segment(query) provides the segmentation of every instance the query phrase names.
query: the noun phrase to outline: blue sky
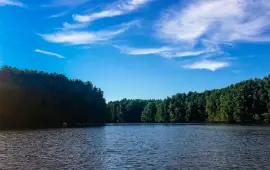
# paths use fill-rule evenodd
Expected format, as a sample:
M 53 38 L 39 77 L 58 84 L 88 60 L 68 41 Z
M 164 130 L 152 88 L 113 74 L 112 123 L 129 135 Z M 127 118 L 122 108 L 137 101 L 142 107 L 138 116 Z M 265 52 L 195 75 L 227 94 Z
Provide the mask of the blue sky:
M 207 89 L 220 88 L 242 80 L 257 77 L 262 78 L 270 73 L 270 31 L 270 0 L 264 0 L 138 0 L 39 0 L 0 0 L 0 65 L 8 65 L 23 69 L 32 69 L 62 73 L 71 78 L 78 78 L 84 80 L 89 80 L 102 89 L 107 100 L 116 100 L 124 98 L 164 98 L 179 92 L 198 91 L 203 91 Z

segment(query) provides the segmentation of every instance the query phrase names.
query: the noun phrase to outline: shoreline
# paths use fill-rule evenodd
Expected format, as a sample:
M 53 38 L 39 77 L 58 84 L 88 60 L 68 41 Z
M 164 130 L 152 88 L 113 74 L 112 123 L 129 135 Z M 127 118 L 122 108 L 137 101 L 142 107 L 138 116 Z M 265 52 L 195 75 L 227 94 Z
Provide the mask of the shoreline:
M 126 125 L 124 126 L 131 125 L 233 125 L 250 126 L 270 126 L 269 124 L 259 123 L 223 123 L 207 122 L 197 122 L 191 123 L 193 122 L 181 123 L 182 122 L 176 123 L 168 123 L 170 122 L 164 123 L 160 123 L 156 122 L 152 123 L 132 123 L 124 122 L 122 123 L 106 123 L 105 126 L 118 125 Z
M 30 128 L 10 128 L 0 129 L 0 133 L 2 131 L 20 131 L 39 130 L 43 130 L 60 129 L 64 129 L 83 128 L 99 127 L 112 126 L 149 126 L 153 125 L 170 126 L 180 125 L 183 126 L 187 126 L 191 125 L 191 126 L 195 125 L 216 126 L 255 126 L 266 127 L 270 127 L 270 125 L 269 124 L 257 123 L 208 123 L 204 122 L 198 123 L 200 122 L 194 123 L 142 123 L 130 123 L 124 122 L 126 123 L 104 123 L 86 124 L 78 124 L 73 126 L 63 127 L 54 127 Z

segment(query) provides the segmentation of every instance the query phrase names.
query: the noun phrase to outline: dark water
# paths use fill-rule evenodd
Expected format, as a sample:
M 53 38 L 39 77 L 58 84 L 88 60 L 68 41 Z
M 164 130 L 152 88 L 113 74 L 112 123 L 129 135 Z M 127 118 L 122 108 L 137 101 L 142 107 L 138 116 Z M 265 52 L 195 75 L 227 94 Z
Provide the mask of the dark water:
M 131 125 L 129 126 L 114 126 L 96 127 L 81 129 L 61 129 L 26 131 L 6 131 L 0 132 L 0 169 L 96 169 L 100 170 L 105 169 L 206 169 L 270 169 L 270 127 L 219 126 L 195 125 Z

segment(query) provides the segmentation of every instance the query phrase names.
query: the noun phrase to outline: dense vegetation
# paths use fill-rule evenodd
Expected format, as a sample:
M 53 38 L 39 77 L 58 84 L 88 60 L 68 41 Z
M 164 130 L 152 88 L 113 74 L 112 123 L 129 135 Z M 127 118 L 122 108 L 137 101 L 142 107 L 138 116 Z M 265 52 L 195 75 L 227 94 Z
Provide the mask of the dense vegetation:
M 218 89 L 199 93 L 198 92 L 180 93 L 162 100 L 134 100 L 124 99 L 120 101 L 113 101 L 106 104 L 102 91 L 90 82 L 83 82 L 79 80 L 71 80 L 60 74 L 40 72 L 29 70 L 20 70 L 5 66 L 0 71 L 0 129 L 21 128 L 41 128 L 60 127 L 66 123 L 71 127 L 86 124 L 98 124 L 106 122 L 220 122 L 233 123 L 237 122 L 246 123 L 270 123 L 270 76 L 260 79 L 253 79 L 241 82 L 222 89 Z
M 184 93 L 180 93 L 162 100 L 131 100 L 125 99 L 118 101 L 109 102 L 108 105 L 111 115 L 109 121 L 114 122 L 220 122 L 233 123 L 237 122 L 244 123 L 270 123 L 270 76 L 260 79 L 253 79 L 241 82 L 222 89 L 219 89 L 208 91 L 201 93 L 194 92 Z
M 37 128 L 60 127 L 65 123 L 69 126 L 74 126 L 79 124 L 94 123 L 100 123 L 105 122 L 107 109 L 105 100 L 103 97 L 103 92 L 98 88 L 93 86 L 92 82 L 83 82 L 79 80 L 70 80 L 63 75 L 59 74 L 51 74 L 28 70 L 20 70 L 5 66 L 0 71 L 0 129 L 21 128 Z

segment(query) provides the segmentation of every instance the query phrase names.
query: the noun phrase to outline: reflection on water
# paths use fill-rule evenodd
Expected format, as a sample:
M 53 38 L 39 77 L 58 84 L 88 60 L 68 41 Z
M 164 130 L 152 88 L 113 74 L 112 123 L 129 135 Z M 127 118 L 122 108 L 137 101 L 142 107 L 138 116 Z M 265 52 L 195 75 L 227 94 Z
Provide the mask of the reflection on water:
M 0 132 L 0 169 L 106 169 L 210 169 L 268 169 L 270 166 L 270 127 L 217 126 L 195 125 L 182 126 L 184 125 L 131 125 L 129 126 L 115 126 L 97 127 L 81 129 L 61 129 L 26 131 L 6 131 Z

